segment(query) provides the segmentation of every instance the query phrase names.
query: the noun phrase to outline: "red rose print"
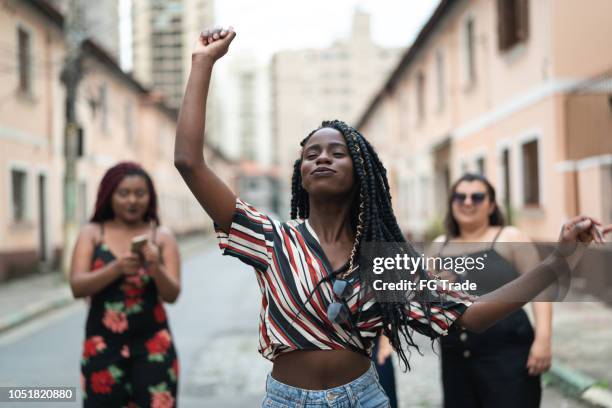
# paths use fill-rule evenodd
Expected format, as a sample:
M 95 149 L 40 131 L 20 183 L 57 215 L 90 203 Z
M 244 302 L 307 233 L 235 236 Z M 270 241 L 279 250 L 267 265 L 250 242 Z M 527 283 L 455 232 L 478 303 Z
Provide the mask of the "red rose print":
M 98 354 L 98 352 L 102 351 L 107 348 L 104 340 L 101 336 L 93 336 L 85 341 L 83 353 L 83 358 L 87 359 L 88 358 L 94 356 Z
M 123 345 L 122 349 L 121 350 L 121 354 L 124 358 L 128 358 L 130 357 L 130 353 L 129 349 L 127 345 Z
M 115 333 L 122 333 L 128 329 L 128 323 L 125 313 L 119 312 L 112 310 L 106 310 L 103 320 L 103 324 L 111 331 Z
M 114 385 L 115 381 L 111 374 L 107 369 L 102 371 L 94 372 L 91 377 L 91 387 L 94 393 L 99 393 L 106 394 L 111 392 L 112 385 Z
M 125 301 L 125 308 L 128 309 L 129 309 L 138 304 L 141 302 L 142 302 L 142 298 L 126 298 Z
M 167 390 L 162 392 L 156 392 L 152 393 L 152 399 L 151 408 L 170 408 L 174 407 L 174 399 L 171 394 Z
M 136 275 L 125 276 L 124 280 L 126 284 L 132 287 L 143 287 L 141 278 L 139 274 L 134 274 Z
M 147 341 L 145 345 L 150 355 L 151 354 L 164 354 L 170 346 L 170 335 L 168 331 L 164 329 L 155 334 L 155 336 Z
M 162 323 L 166 321 L 167 317 L 166 318 L 166 313 L 161 303 L 157 303 L 157 305 L 155 306 L 153 311 L 155 320 L 159 323 Z
M 126 285 L 125 287 L 124 285 L 124 292 L 127 297 L 139 297 L 144 293 L 144 289 L 140 287 L 135 287 Z
M 92 270 L 96 270 L 101 268 L 104 267 L 105 264 L 103 260 L 99 258 L 96 258 L 93 263 Z

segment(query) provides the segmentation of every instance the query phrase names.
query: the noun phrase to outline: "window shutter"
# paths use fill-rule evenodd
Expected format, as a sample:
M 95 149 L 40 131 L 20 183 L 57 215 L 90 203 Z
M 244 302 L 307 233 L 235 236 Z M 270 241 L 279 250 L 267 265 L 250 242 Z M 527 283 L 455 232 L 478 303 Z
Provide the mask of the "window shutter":
M 526 41 L 528 37 L 529 17 L 528 8 L 529 10 L 529 0 L 516 0 L 516 39 L 520 42 Z
M 505 0 L 497 0 L 497 18 L 498 40 L 498 46 L 500 50 L 504 50 L 506 48 L 507 40 L 507 34 L 506 36 L 507 28 L 507 20 L 504 18 L 506 17 L 504 12 L 505 8 Z

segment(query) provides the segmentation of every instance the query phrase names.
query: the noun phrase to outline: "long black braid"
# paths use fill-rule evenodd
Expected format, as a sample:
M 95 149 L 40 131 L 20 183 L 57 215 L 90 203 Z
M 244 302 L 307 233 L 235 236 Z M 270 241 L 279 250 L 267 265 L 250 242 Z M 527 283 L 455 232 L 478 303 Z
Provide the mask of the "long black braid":
M 339 120 L 323 121 L 320 128 L 313 130 L 301 143 L 302 148 L 316 131 L 322 128 L 332 128 L 338 130 L 344 137 L 353 162 L 354 170 L 359 193 L 351 215 L 351 222 L 356 235 L 349 262 L 349 272 L 354 268 L 354 257 L 359 254 L 362 242 L 406 242 L 392 209 L 390 189 L 385 168 L 374 149 L 361 133 Z M 404 365 L 410 370 L 409 362 L 402 344 L 402 338 L 409 346 L 413 347 L 420 353 L 419 348 L 412 339 L 412 330 L 409 325 L 409 302 L 390 302 L 375 290 L 374 295 L 378 302 L 383 323 L 383 332 L 389 339 Z M 309 201 L 308 192 L 302 187 L 301 170 L 302 158 L 295 161 L 292 182 L 291 219 L 301 218 L 305 219 L 309 217 Z M 423 299 L 422 306 L 431 329 L 431 311 L 429 299 Z M 310 298 L 321 284 L 334 278 L 333 274 L 319 282 L 311 294 Z M 404 246 L 411 256 L 418 256 L 408 243 Z M 419 271 L 420 278 L 425 278 L 423 270 Z

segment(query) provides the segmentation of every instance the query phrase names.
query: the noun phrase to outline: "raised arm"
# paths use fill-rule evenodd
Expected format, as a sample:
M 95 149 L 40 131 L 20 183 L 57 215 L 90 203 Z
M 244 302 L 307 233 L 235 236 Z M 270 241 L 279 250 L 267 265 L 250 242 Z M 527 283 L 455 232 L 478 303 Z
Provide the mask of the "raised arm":
M 174 161 L 176 167 L 192 192 L 201 205 L 208 214 L 225 232 L 229 231 L 235 207 L 236 196 L 229 188 L 210 168 L 205 161 L 203 153 L 205 130 L 206 104 L 213 67 L 216 61 L 227 53 L 230 44 L 236 35 L 232 28 L 226 29 L 216 29 L 203 32 L 199 38 L 192 54 L 192 66 L 178 120 L 176 135 Z
M 568 271 L 568 267 L 575 267 L 581 257 L 586 245 L 592 241 L 603 242 L 601 237 L 597 234 L 595 222 L 588 217 L 580 216 L 569 221 L 563 226 L 558 245 L 560 250 L 556 251 L 531 271 L 523 274 L 518 278 L 494 291 L 480 297 L 473 305 L 469 307 L 457 321 L 462 326 L 472 331 L 481 332 L 530 301 L 551 284 L 556 281 L 559 275 Z M 608 225 L 602 229 L 604 234 L 612 231 L 612 225 Z M 562 254 L 567 254 L 565 258 Z

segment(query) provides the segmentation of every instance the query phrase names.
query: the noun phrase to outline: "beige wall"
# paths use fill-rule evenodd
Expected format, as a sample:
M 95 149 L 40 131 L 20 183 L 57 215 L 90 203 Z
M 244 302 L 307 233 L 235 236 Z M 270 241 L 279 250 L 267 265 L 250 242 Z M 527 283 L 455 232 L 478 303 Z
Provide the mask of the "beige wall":
M 612 42 L 608 40 L 612 37 L 612 25 L 609 18 L 612 14 L 612 2 L 605 0 L 591 0 L 587 2 L 576 0 L 549 0 L 549 7 L 553 16 L 552 20 L 553 70 L 554 75 L 559 77 L 578 78 L 588 77 L 611 70 L 612 62 Z
M 27 94 L 18 91 L 18 60 L 16 56 L 3 59 L 13 70 L 1 68 L 0 96 L 0 196 L 4 202 L 0 205 L 0 281 L 7 275 L 38 267 L 38 258 L 43 251 L 47 252 L 49 262 L 54 263 L 52 254 L 63 247 L 63 180 L 64 91 L 59 79 L 65 50 L 60 28 L 26 3 L 10 2 L 0 6 L 0 33 L 13 50 L 17 50 L 17 27 L 24 27 L 31 35 L 33 61 L 32 76 L 32 92 Z M 77 211 L 80 221 L 85 222 L 92 215 L 99 183 L 108 168 L 120 161 L 130 160 L 140 162 L 154 179 L 159 197 L 162 223 L 179 233 L 212 228 L 212 224 L 186 186 L 173 166 L 173 156 L 176 121 L 175 113 L 165 107 L 150 94 L 126 75 L 119 72 L 117 66 L 105 59 L 88 53 L 85 60 L 86 74 L 80 84 L 77 99 L 77 118 L 84 131 L 84 150 L 77 167 L 78 186 Z M 26 171 L 26 214 L 23 222 L 14 222 L 12 214 L 12 193 L 11 172 L 13 168 Z M 210 162 L 232 182 L 233 166 L 214 150 L 206 153 Z M 48 245 L 43 249 L 40 243 L 41 219 L 40 215 L 41 203 L 46 219 L 45 228 Z M 42 196 L 38 190 L 39 175 L 46 176 L 46 191 Z M 102 88 L 106 89 L 106 105 L 101 97 Z
M 485 158 L 485 174 L 497 188 L 499 196 L 503 196 L 502 149 L 508 148 L 510 152 L 511 207 L 517 225 L 536 240 L 556 239 L 562 222 L 576 211 L 592 211 L 592 215 L 605 217 L 610 197 L 606 198 L 607 162 L 612 149 L 607 143 L 612 130 L 608 103 L 609 81 L 596 84 L 589 97 L 575 94 L 589 82 L 583 82 L 612 68 L 612 52 L 609 40 L 611 27 L 603 16 L 610 16 L 610 2 L 601 1 L 585 4 L 576 0 L 529 0 L 529 35 L 526 41 L 504 52 L 498 49 L 497 2 L 478 0 L 456 2 L 436 24 L 404 70 L 391 86 L 391 91 L 379 90 L 380 101 L 365 119 L 361 130 L 375 142 L 387 166 L 399 167 L 399 180 L 391 187 L 399 190 L 391 194 L 402 202 L 395 203 L 396 213 L 404 230 L 419 238 L 443 215 L 437 205 L 429 205 L 440 201 L 439 176 L 434 172 L 436 147 L 450 139 L 450 158 L 448 163 L 452 181 L 460 176 L 464 169 L 475 171 L 477 158 Z M 522 144 L 537 138 L 539 152 L 540 206 L 524 206 L 523 163 Z M 471 19 L 474 25 L 475 77 L 471 82 L 466 74 L 466 24 Z M 417 79 L 420 72 L 425 76 L 424 115 L 420 118 L 417 112 Z M 438 55 L 443 55 L 443 104 L 439 104 Z M 398 141 L 402 155 L 398 156 L 391 147 Z M 583 168 L 592 164 L 593 178 Z M 587 198 L 592 196 L 597 205 Z
M 62 98 L 63 92 L 57 81 L 63 56 L 62 38 L 58 26 L 51 23 L 29 7 L 19 2 L 8 2 L 0 6 L 0 30 L 7 52 L 3 52 L 2 77 L 0 84 L 0 196 L 2 200 L 0 207 L 0 252 L 11 251 L 22 251 L 33 245 L 38 245 L 39 198 L 36 181 L 41 174 L 46 176 L 48 194 L 44 201 L 49 204 L 47 226 L 52 231 L 57 229 L 61 222 L 56 215 L 62 212 L 52 192 L 59 187 L 59 167 L 54 157 L 58 147 L 58 129 L 54 124 L 56 118 L 62 114 L 58 101 Z M 19 82 L 17 56 L 17 28 L 22 28 L 30 34 L 32 63 L 31 75 L 32 81 L 31 92 L 24 93 L 19 90 Z M 16 223 L 12 217 L 12 200 L 11 171 L 14 167 L 27 173 L 25 222 Z M 53 244 L 61 237 L 51 233 L 50 239 Z

